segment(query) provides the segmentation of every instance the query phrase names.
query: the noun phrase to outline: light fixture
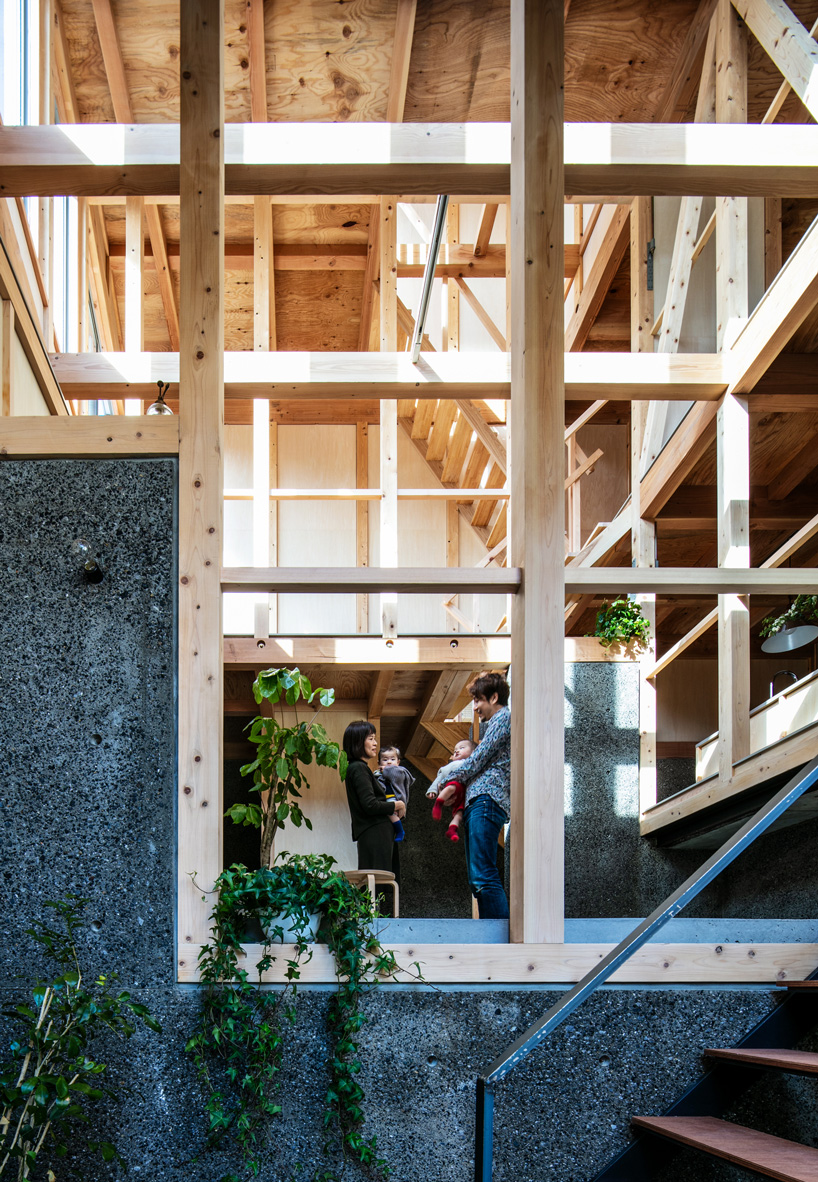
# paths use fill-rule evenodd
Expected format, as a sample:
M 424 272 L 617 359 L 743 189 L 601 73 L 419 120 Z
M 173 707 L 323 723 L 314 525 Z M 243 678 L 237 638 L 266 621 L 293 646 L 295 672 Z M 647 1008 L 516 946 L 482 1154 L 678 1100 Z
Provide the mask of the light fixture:
M 159 394 L 157 400 L 149 406 L 146 412 L 147 415 L 172 415 L 173 411 L 166 403 L 164 399 L 171 383 L 165 383 L 160 380 L 156 383 L 159 389 Z
M 71 545 L 71 554 L 81 562 L 81 568 L 86 582 L 90 584 L 96 584 L 102 581 L 104 573 L 92 551 L 90 543 L 85 539 L 80 537 L 75 539 Z
M 808 644 L 818 638 L 818 626 L 805 624 L 792 627 L 785 627 L 766 639 L 761 646 L 763 653 L 779 653 L 792 651 Z

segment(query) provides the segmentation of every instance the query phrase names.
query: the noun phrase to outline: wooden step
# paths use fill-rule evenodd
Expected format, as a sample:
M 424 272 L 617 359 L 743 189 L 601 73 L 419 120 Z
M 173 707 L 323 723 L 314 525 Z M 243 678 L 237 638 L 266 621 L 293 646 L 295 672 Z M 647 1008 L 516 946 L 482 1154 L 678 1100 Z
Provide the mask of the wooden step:
M 636 1127 L 698 1149 L 781 1182 L 818 1182 L 818 1150 L 711 1117 L 635 1117 L 632 1122 Z
M 787 1049 L 729 1048 L 705 1050 L 706 1056 L 734 1062 L 750 1064 L 805 1074 L 818 1074 L 818 1053 Z
M 777 986 L 783 988 L 797 990 L 803 990 L 818 989 L 818 980 L 810 979 L 811 980 L 775 982 Z

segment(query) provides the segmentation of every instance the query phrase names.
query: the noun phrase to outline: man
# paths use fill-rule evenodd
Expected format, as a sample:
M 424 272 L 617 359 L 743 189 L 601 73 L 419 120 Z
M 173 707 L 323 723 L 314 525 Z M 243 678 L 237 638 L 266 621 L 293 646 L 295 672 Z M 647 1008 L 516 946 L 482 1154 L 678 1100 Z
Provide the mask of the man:
M 509 918 L 509 907 L 497 867 L 497 846 L 500 830 L 509 819 L 510 805 L 510 712 L 508 705 L 510 688 L 502 673 L 487 672 L 479 675 L 468 688 L 481 721 L 488 724 L 479 745 L 467 759 L 452 765 L 452 777 L 466 786 L 466 803 L 463 830 L 469 886 L 477 902 L 479 918 Z M 443 788 L 438 798 L 440 803 L 446 804 L 456 791 L 454 787 Z

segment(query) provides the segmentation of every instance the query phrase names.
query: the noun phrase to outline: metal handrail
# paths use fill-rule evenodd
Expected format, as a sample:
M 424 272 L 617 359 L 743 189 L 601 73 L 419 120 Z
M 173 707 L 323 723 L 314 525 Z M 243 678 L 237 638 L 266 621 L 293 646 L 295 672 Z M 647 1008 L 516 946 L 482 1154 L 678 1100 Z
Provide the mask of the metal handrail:
M 449 199 L 448 195 L 439 195 L 436 207 L 435 219 L 424 272 L 423 282 L 413 337 L 410 348 L 412 364 L 418 364 L 434 275 L 445 226 Z
M 663 903 L 643 921 L 584 977 L 508 1048 L 477 1081 L 475 1140 L 475 1182 L 491 1182 L 493 1170 L 493 1130 L 494 1086 L 502 1079 L 639 949 L 673 918 L 761 835 L 797 800 L 818 782 L 818 757 L 793 776 L 780 790 Z

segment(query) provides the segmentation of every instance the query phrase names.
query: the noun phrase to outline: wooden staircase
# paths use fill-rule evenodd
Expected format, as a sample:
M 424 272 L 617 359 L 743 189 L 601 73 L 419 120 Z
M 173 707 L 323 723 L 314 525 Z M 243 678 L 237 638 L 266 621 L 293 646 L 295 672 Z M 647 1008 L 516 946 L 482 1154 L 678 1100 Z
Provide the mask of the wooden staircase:
M 639 1116 L 632 1119 L 633 1127 L 645 1134 L 699 1150 L 707 1155 L 725 1160 L 761 1176 L 777 1179 L 781 1182 L 818 1182 L 818 1149 L 708 1115 L 685 1115 Z M 723 1064 L 734 1067 L 783 1072 L 805 1076 L 818 1076 L 818 1054 L 792 1049 L 757 1047 L 749 1044 L 738 1047 L 709 1049 L 704 1054 L 717 1065 Z M 818 989 L 818 980 L 786 982 L 785 987 L 795 993 Z M 606 1171 L 597 1178 L 624 1178 L 630 1174 Z

